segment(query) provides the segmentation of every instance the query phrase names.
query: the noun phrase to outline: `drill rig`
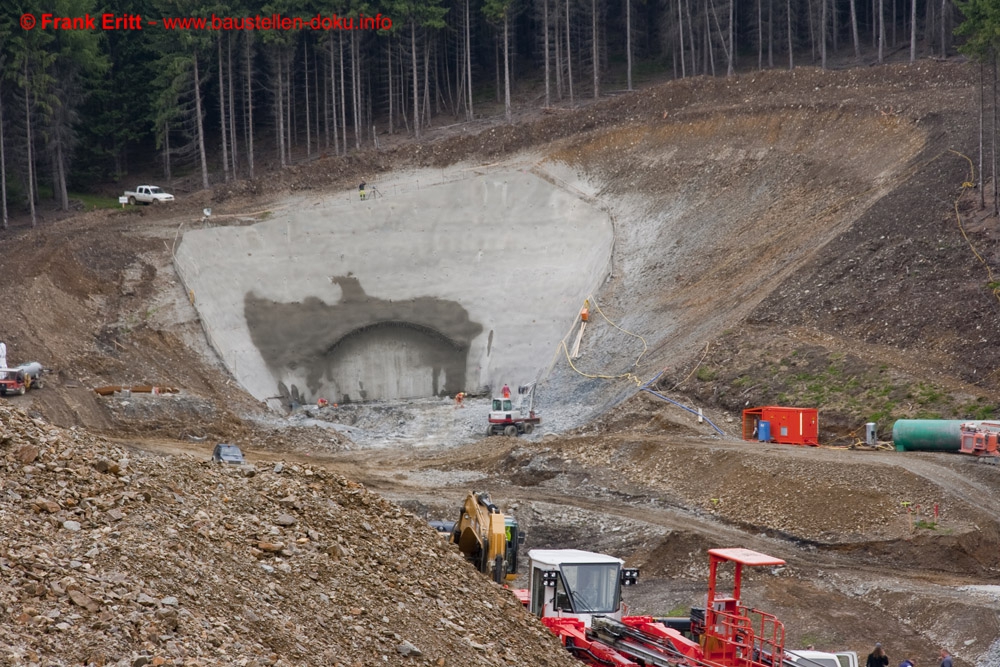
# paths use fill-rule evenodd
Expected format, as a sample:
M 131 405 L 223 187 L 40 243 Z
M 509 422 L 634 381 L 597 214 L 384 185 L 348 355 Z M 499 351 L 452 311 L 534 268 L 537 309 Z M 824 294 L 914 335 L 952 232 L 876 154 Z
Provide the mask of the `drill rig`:
M 739 600 L 744 567 L 779 567 L 785 564 L 783 560 L 743 548 L 709 549 L 710 567 L 707 606 L 703 609 L 693 609 L 690 620 L 626 615 L 621 598 L 622 587 L 635 584 L 639 570 L 625 568 L 622 560 L 611 556 L 576 550 L 530 550 L 530 589 L 517 591 L 519 598 L 561 641 L 567 649 L 586 664 L 603 667 L 780 667 L 785 663 L 784 625 L 771 614 L 743 606 Z M 732 564 L 732 590 L 718 590 L 719 568 Z

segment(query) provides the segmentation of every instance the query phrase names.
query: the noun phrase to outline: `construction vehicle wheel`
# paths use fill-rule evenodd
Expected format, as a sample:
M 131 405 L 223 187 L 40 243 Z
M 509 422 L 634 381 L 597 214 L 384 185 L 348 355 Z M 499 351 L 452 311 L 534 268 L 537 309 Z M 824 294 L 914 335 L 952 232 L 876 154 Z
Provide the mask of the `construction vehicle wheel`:
M 18 391 L 18 395 L 25 395 L 26 391 L 26 386 L 22 384 Z
M 525 434 L 530 434 L 533 432 L 534 428 L 534 424 L 529 422 L 530 423 L 525 423 L 523 426 L 523 430 Z
M 503 556 L 497 555 L 494 561 L 493 579 L 497 584 L 501 584 L 505 583 L 506 575 Z
M 34 380 L 32 384 L 32 389 L 41 389 L 43 386 L 41 378 L 39 377 Z
M 493 425 L 489 425 L 486 429 L 486 436 L 490 436 L 494 435 Z
M 504 435 L 508 437 L 516 437 L 518 434 L 518 428 L 512 424 L 505 427 L 504 431 Z

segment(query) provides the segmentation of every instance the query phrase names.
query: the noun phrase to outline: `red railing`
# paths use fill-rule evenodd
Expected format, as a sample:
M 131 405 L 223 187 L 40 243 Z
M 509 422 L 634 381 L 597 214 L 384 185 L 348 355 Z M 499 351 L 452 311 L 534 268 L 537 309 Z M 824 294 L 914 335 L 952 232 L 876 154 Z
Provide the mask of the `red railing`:
M 710 615 L 710 623 L 706 624 L 705 651 L 705 661 L 724 667 L 773 667 L 772 658 L 778 655 L 778 665 L 784 650 L 784 626 L 774 615 L 739 605 L 737 613 L 716 611 Z

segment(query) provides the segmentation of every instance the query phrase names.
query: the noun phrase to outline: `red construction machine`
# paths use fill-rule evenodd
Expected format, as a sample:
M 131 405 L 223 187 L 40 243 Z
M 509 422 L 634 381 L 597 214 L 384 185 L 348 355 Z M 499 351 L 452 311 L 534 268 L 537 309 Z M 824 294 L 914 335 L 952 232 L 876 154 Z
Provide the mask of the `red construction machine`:
M 635 584 L 639 570 L 623 568 L 624 561 L 615 557 L 578 550 L 530 550 L 530 589 L 517 592 L 522 601 L 562 642 L 569 651 L 588 665 L 606 667 L 780 667 L 785 660 L 783 624 L 770 614 L 743 606 L 739 600 L 744 566 L 784 566 L 784 560 L 742 548 L 709 549 L 709 586 L 706 609 L 692 609 L 691 618 L 656 618 L 648 616 L 626 616 L 620 588 Z M 717 587 L 720 567 L 727 568 L 732 567 L 732 590 L 720 591 Z
M 0 396 L 6 396 L 10 394 L 24 395 L 30 389 L 39 389 L 43 386 L 41 377 L 43 370 L 41 363 L 37 362 L 28 362 L 17 367 L 11 368 L 0 368 Z
M 1000 421 L 981 421 L 967 423 L 960 425 L 960 452 L 979 457 L 980 461 L 995 464 L 1000 463 Z

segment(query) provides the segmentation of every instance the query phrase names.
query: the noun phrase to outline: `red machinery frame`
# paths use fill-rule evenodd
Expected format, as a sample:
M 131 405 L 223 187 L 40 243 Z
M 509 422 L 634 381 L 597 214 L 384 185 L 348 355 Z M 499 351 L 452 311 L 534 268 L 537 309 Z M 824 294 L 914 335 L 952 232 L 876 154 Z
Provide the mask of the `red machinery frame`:
M 774 615 L 744 606 L 740 602 L 744 566 L 784 566 L 786 561 L 744 548 L 709 549 L 710 562 L 708 602 L 706 607 L 703 649 L 705 662 L 732 667 L 771 667 L 773 656 L 784 656 L 784 626 Z M 717 585 L 718 566 L 731 561 L 735 566 L 733 576 L 733 588 L 730 594 L 720 594 Z
M 784 560 L 744 548 L 709 549 L 710 562 L 709 587 L 704 618 L 691 618 L 691 638 L 664 624 L 662 619 L 645 616 L 624 616 L 619 620 L 609 617 L 595 617 L 591 628 L 574 616 L 543 616 L 540 621 L 553 632 L 571 653 L 586 664 L 599 667 L 774 667 L 781 664 L 784 656 L 785 627 L 774 615 L 742 605 L 740 601 L 744 567 L 770 566 L 777 567 L 785 565 Z M 718 587 L 720 565 L 733 563 L 733 586 L 731 591 L 721 592 Z M 526 605 L 529 597 L 526 593 L 518 596 Z
M 977 456 L 985 456 L 1000 457 L 1000 422 L 994 421 L 983 421 L 962 424 L 960 428 L 960 452 Z

